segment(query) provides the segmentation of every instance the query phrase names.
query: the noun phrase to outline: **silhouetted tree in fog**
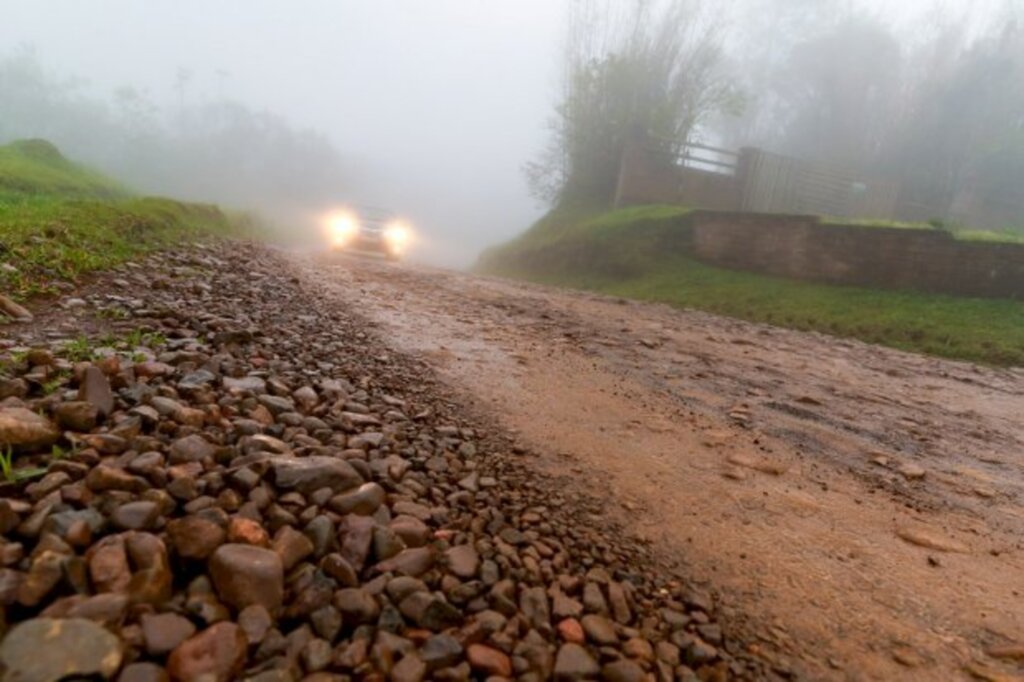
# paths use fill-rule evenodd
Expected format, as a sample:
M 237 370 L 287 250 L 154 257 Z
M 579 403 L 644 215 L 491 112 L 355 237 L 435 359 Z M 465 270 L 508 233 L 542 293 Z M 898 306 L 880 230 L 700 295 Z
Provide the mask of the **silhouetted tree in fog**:
M 953 51 L 954 58 L 932 69 L 932 75 L 919 90 L 916 105 L 904 128 L 897 166 L 907 185 L 921 203 L 957 202 L 961 200 L 1002 205 L 990 207 L 998 213 L 1024 205 L 1024 33 L 1016 20 L 1012 20 Z
M 780 94 L 789 107 L 780 127 L 780 146 L 786 153 L 863 170 L 878 162 L 888 146 L 894 142 L 892 124 L 901 89 L 902 54 L 899 42 L 885 26 L 875 21 L 852 16 L 824 33 L 796 45 L 777 80 Z
M 528 165 L 526 171 L 534 194 L 547 202 L 604 204 L 613 199 L 623 147 L 632 130 L 639 128 L 661 137 L 686 140 L 709 115 L 738 101 L 720 68 L 721 52 L 719 34 L 698 0 L 677 0 L 673 2 L 581 2 L 573 5 L 566 43 L 562 94 L 555 113 L 549 147 L 541 157 Z
M 281 117 L 224 100 L 190 104 L 184 93 L 191 74 L 180 70 L 175 80 L 176 101 L 172 111 L 163 111 L 143 91 L 128 86 L 116 89 L 109 101 L 90 93 L 80 81 L 61 79 L 45 71 L 31 52 L 23 51 L 0 59 L 0 144 L 19 138 L 45 138 L 56 144 L 71 158 L 96 166 L 141 191 L 261 209 L 280 216 L 308 210 L 336 200 L 348 177 L 341 154 L 326 137 L 310 131 L 297 131 Z
M 959 12 L 937 4 L 935 12 L 906 28 L 886 23 L 854 4 L 798 2 L 794 4 L 770 0 L 747 0 L 733 7 L 729 62 L 749 104 L 743 116 L 734 121 L 715 120 L 717 128 L 733 146 L 750 145 L 844 167 L 869 175 L 883 175 L 899 182 L 904 218 L 964 217 L 988 227 L 1024 224 L 1024 135 L 1024 34 L 1020 27 L 1024 2 L 1013 0 L 994 12 L 992 4 L 964 6 Z

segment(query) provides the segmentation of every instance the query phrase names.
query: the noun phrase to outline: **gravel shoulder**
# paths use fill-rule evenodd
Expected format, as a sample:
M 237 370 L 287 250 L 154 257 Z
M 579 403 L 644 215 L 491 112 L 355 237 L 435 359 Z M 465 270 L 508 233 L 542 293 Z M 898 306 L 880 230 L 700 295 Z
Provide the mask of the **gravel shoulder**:
M 631 507 L 618 504 L 613 482 L 547 466 L 547 451 L 506 427 L 471 393 L 438 379 L 435 361 L 394 349 L 389 327 L 370 322 L 360 286 L 262 247 L 235 245 L 190 248 L 131 263 L 58 300 L 33 305 L 34 321 L 0 326 L 0 440 L 14 447 L 17 482 L 0 484 L 0 676 L 8 680 L 109 679 L 125 680 L 396 680 L 543 679 L 672 680 L 775 679 L 793 674 L 785 660 L 768 658 L 722 629 L 714 596 L 650 535 L 636 532 Z
M 295 258 L 309 279 L 327 285 L 330 295 L 375 321 L 399 348 L 427 362 L 481 414 L 488 415 L 537 454 L 535 466 L 547 476 L 569 480 L 568 489 L 597 491 L 628 531 L 648 540 L 656 557 L 681 564 L 687 580 L 717 594 L 725 631 L 767 660 L 812 679 L 1017 679 L 1024 654 L 1024 599 L 1021 595 L 1024 470 L 1024 372 L 940 360 L 815 334 L 796 332 L 655 305 L 371 260 Z

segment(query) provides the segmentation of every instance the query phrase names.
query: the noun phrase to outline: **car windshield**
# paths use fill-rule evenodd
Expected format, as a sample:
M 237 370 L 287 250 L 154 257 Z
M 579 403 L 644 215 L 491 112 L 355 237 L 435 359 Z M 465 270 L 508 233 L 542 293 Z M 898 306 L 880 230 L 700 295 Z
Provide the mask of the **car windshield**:
M 356 206 L 354 210 L 358 217 L 363 221 L 380 222 L 387 222 L 395 219 L 396 217 L 392 211 L 376 207 L 360 206 Z

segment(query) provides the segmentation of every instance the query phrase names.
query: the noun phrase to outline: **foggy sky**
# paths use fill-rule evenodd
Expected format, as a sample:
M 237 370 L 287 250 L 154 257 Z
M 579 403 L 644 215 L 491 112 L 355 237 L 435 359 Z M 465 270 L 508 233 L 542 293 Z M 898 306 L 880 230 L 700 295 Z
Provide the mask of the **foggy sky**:
M 355 188 L 339 187 L 339 196 L 385 206 L 402 213 L 425 233 L 422 255 L 434 262 L 468 264 L 480 249 L 522 231 L 542 210 L 527 195 L 520 167 L 541 146 L 557 82 L 557 57 L 563 24 L 561 3 L 544 0 L 497 2 L 474 0 L 337 1 L 223 0 L 0 0 L 0 46 L 8 50 L 25 44 L 34 47 L 42 64 L 58 73 L 86 78 L 88 89 L 106 95 L 123 84 L 140 87 L 161 106 L 177 107 L 176 76 L 180 66 L 194 73 L 184 93 L 189 101 L 222 95 L 285 115 L 295 125 L 324 131 L 360 169 Z
M 483 247 L 509 238 L 529 225 L 543 211 L 528 194 L 520 169 L 543 144 L 557 88 L 564 16 L 569 0 L 95 0 L 0 0 L 0 49 L 33 46 L 43 64 L 57 73 L 86 78 L 88 90 L 105 96 L 123 84 L 139 87 L 162 107 L 177 107 L 176 75 L 182 67 L 193 74 L 183 94 L 190 103 L 223 96 L 284 115 L 296 126 L 315 128 L 329 135 L 358 172 L 351 187 L 339 187 L 339 200 L 349 198 L 394 209 L 416 224 L 425 236 L 422 256 L 435 262 L 465 266 Z M 904 24 L 914 21 L 935 4 L 930 0 L 861 0 L 861 4 Z M 966 0 L 950 0 L 949 7 L 960 7 Z

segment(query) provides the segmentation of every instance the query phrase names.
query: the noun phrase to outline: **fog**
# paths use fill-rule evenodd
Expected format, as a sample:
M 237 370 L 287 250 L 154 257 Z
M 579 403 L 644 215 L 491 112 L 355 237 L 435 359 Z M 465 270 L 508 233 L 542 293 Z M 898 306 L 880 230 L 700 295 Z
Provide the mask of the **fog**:
M 315 216 L 333 203 L 373 204 L 393 209 L 416 225 L 420 240 L 416 258 L 446 265 L 467 266 L 484 247 L 513 237 L 546 210 L 522 169 L 550 149 L 552 120 L 564 88 L 566 33 L 573 7 L 633 4 L 530 0 L 223 1 L 179 0 L 0 0 L 0 74 L 0 143 L 16 137 L 48 137 L 73 157 L 99 166 L 142 190 L 262 209 L 297 236 L 309 234 Z M 835 73 L 863 75 L 871 94 L 886 102 L 906 101 L 911 79 L 881 81 L 897 69 L 884 60 L 907 60 L 917 47 L 946 34 L 950 51 L 963 50 L 981 34 L 997 35 L 1019 3 L 1002 1 L 754 0 L 701 4 L 679 1 L 705 14 L 716 39 L 715 74 L 744 104 L 709 112 L 683 134 L 737 145 L 753 143 L 799 155 L 843 156 L 864 148 L 867 133 L 804 117 L 798 109 L 813 78 L 829 83 Z M 845 162 L 902 167 L 908 157 L 885 153 L 907 132 L 886 130 L 870 141 L 876 154 L 841 159 Z M 833 39 L 846 25 L 893 48 L 891 55 L 857 51 L 862 42 Z M 849 113 L 852 128 L 867 114 L 896 115 L 873 107 Z M 799 71 L 799 65 L 829 63 L 847 71 Z M 937 118 L 929 124 L 938 132 L 954 124 Z M 818 51 L 793 48 L 818 39 Z
M 293 128 L 321 131 L 340 152 L 344 170 L 336 188 L 338 200 L 379 205 L 395 210 L 415 224 L 423 238 L 418 255 L 439 263 L 466 265 L 483 246 L 513 235 L 542 211 L 527 194 L 519 169 L 541 143 L 554 89 L 562 10 L 547 0 L 488 3 L 460 0 L 385 2 L 280 1 L 206 2 L 199 0 L 102 0 L 86 3 L 77 0 L 5 1 L 0 3 L 0 55 L 31 46 L 43 68 L 64 78 L 75 76 L 85 81 L 79 91 L 103 97 L 126 85 L 140 89 L 157 106 L 173 113 L 179 105 L 178 75 L 183 68 L 190 76 L 183 90 L 186 107 L 226 99 L 283 116 Z M 32 131 L 22 129 L 8 135 L 29 136 Z

